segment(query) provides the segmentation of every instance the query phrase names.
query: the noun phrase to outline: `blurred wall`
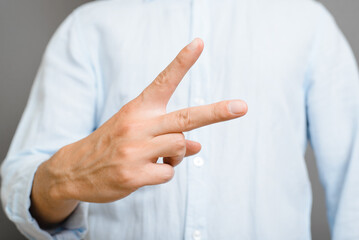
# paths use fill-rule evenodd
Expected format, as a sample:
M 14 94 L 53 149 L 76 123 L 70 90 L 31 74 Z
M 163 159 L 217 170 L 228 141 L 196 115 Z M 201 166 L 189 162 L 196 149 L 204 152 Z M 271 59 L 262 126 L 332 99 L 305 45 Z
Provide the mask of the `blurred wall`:
M 28 95 L 33 81 L 40 63 L 43 52 L 49 39 L 63 19 L 75 8 L 79 5 L 86 2 L 85 0 L 0 0 L 0 123 L 0 162 L 5 158 L 9 145 L 27 101 Z M 1 207 L 0 212 L 0 239 L 7 240 L 16 240 L 25 239 L 17 230 L 15 226 L 5 216 Z
M 41 59 L 42 54 L 50 37 L 64 18 L 76 7 L 81 4 L 87 2 L 85 0 L 0 0 L 0 122 L 0 162 L 4 159 L 12 137 L 25 106 L 32 83 Z M 359 15 L 357 14 L 359 10 L 359 0 L 322 0 L 336 18 L 339 24 L 350 41 L 358 60 L 359 58 Z M 307 154 L 307 160 L 310 176 L 312 180 L 314 197 L 313 203 L 312 226 L 312 230 L 313 240 L 321 240 L 329 239 L 328 227 L 326 221 L 324 193 L 318 181 L 314 158 L 310 149 Z M 13 240 L 24 239 L 17 231 L 14 225 L 6 219 L 1 209 L 0 212 L 0 239 L 9 239 Z

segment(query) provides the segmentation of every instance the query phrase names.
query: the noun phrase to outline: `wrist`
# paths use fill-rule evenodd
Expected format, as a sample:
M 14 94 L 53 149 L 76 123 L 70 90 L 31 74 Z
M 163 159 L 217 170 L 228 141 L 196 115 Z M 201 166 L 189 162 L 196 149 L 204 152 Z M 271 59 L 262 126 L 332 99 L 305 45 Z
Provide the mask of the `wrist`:
M 46 185 L 42 189 L 47 191 L 45 193 L 52 202 L 62 202 L 74 200 L 70 193 L 70 188 L 71 190 L 72 185 L 69 181 L 69 174 L 68 172 L 70 168 L 66 167 L 66 163 L 65 159 L 67 150 L 67 146 L 59 150 L 54 156 L 47 161 L 40 165 L 38 170 L 39 172 L 39 179 L 41 179 L 41 184 Z
M 31 202 L 30 211 L 34 218 L 38 220 L 41 227 L 51 227 L 65 220 L 75 209 L 79 202 L 76 200 L 71 198 L 68 193 L 69 193 L 67 185 L 69 185 L 64 178 L 65 175 L 62 169 L 58 169 L 56 162 L 62 150 L 61 150 L 50 159 L 41 164 L 37 170 L 34 177 L 31 195 Z

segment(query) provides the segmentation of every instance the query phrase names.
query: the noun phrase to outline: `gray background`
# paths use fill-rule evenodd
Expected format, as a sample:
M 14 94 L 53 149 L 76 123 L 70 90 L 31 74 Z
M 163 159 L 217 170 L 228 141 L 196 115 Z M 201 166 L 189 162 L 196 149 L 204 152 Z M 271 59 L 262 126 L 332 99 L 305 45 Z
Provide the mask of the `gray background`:
M 87 2 L 84 0 L 0 0 L 0 120 L 0 161 L 4 159 L 12 137 L 25 106 L 29 92 L 43 53 L 49 39 L 57 27 L 66 16 L 76 7 L 81 4 Z M 321 2 L 331 11 L 351 44 L 358 60 L 359 58 L 359 31 L 358 27 L 359 21 L 359 0 L 322 0 Z M 314 197 L 313 203 L 312 226 L 312 235 L 314 240 L 330 239 L 327 222 L 326 223 L 325 202 L 322 188 L 318 180 L 317 172 L 313 155 L 309 148 L 306 159 L 309 171 L 313 186 L 312 186 Z M 0 239 L 24 239 L 17 231 L 14 225 L 7 220 L 1 209 L 0 212 Z

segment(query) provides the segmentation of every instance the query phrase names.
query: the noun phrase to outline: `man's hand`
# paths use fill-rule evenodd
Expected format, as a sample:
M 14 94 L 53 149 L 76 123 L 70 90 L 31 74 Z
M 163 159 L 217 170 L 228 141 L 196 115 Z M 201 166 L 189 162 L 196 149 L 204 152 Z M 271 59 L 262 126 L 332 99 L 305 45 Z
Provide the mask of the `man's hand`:
M 170 98 L 183 77 L 199 57 L 203 49 L 203 42 L 199 39 L 195 39 L 191 44 L 187 45 L 161 74 L 137 97 L 121 108 L 119 112 L 86 138 L 62 148 L 50 159 L 42 164 L 35 175 L 32 191 L 32 199 L 31 212 L 43 226 L 60 222 L 70 215 L 80 201 L 103 203 L 118 200 L 127 196 L 142 186 L 165 183 L 174 176 L 174 167 L 182 161 L 183 157 L 195 154 L 200 151 L 201 145 L 196 142 L 185 140 L 183 133 L 206 125 L 237 118 L 244 115 L 247 110 L 246 104 L 241 100 L 224 101 L 208 105 L 188 108 L 166 114 L 166 106 Z M 164 157 L 164 164 L 157 163 L 159 157 Z

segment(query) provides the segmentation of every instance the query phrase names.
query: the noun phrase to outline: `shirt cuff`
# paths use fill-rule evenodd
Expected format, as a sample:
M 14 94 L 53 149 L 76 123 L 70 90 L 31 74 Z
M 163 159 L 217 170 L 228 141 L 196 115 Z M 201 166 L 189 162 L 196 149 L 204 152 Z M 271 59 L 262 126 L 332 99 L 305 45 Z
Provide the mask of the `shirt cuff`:
M 29 210 L 31 203 L 30 197 L 34 175 L 38 167 L 43 161 L 23 161 L 26 162 L 32 162 L 26 166 L 23 166 L 14 173 L 11 177 L 11 181 L 5 184 L 6 192 L 3 192 L 5 203 L 4 209 L 10 220 L 14 222 L 21 233 L 30 239 L 42 240 L 55 239 L 83 239 L 87 231 L 87 223 L 88 203 L 80 202 L 80 203 L 72 214 L 59 226 L 55 229 L 41 229 L 36 221 L 32 216 Z M 15 184 L 9 186 L 14 180 Z

